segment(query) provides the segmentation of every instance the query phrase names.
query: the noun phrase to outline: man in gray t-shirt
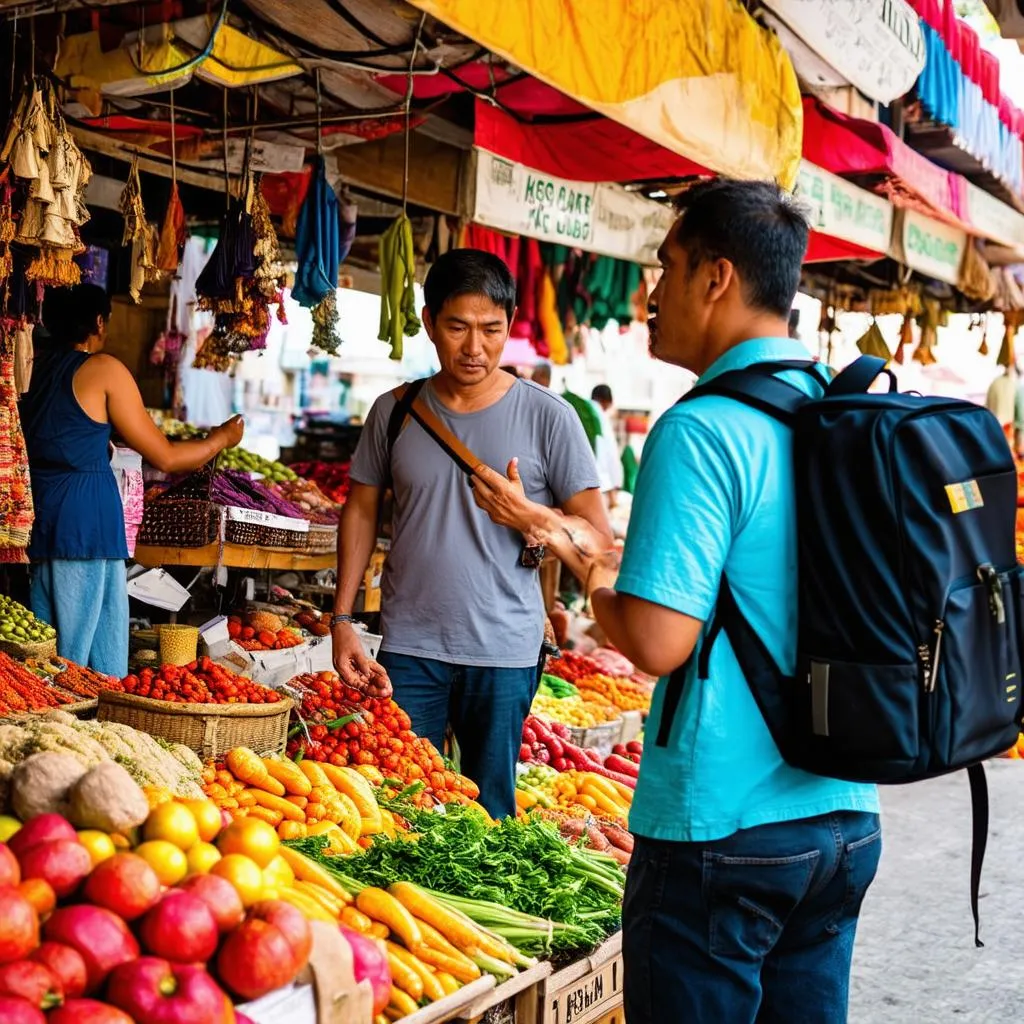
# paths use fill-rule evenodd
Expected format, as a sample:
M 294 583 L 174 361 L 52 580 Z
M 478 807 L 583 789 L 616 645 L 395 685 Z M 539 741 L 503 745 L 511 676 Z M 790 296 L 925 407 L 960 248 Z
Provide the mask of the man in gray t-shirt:
M 462 752 L 464 772 L 480 784 L 482 804 L 496 817 L 514 813 L 514 769 L 524 721 L 538 681 L 544 612 L 537 572 L 520 565 L 523 537 L 494 523 L 475 503 L 471 483 L 440 445 L 411 418 L 396 439 L 388 465 L 387 434 L 396 399 L 391 392 L 378 399 L 370 412 L 351 468 L 352 487 L 339 534 L 339 579 L 332 627 L 336 668 L 350 685 L 374 694 L 387 673 L 397 701 L 411 717 L 414 731 L 440 746 L 450 721 Z M 424 403 L 481 462 L 504 471 L 515 458 L 526 494 L 533 500 L 585 519 L 610 539 L 594 458 L 579 419 L 569 405 L 551 392 L 498 369 L 515 307 L 515 283 L 507 267 L 495 255 L 461 248 L 439 258 L 425 282 L 424 325 L 438 351 L 441 370 L 420 391 Z M 350 623 L 351 610 L 374 544 L 380 498 L 391 479 L 394 492 L 393 536 L 382 585 L 383 646 L 379 666 L 367 661 Z

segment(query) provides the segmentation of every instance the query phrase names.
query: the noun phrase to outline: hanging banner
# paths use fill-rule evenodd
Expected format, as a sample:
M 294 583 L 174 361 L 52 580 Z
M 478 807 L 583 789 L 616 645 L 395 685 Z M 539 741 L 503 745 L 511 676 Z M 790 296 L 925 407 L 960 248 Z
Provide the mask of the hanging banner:
M 968 235 L 959 229 L 927 217 L 912 210 L 898 210 L 890 255 L 910 268 L 928 276 L 956 285 L 960 279 L 960 270 L 968 242 Z
M 829 172 L 806 160 L 802 159 L 795 194 L 808 210 L 812 229 L 883 255 L 888 251 L 892 233 L 893 208 L 888 201 Z
M 916 82 L 925 64 L 925 44 L 917 14 L 906 0 L 764 0 L 765 6 L 778 15 L 805 44 L 866 96 L 881 103 L 888 103 L 906 94 Z
M 648 265 L 657 265 L 657 251 L 674 220 L 673 209 L 613 184 L 572 181 L 545 174 L 477 148 L 474 152 L 476 162 L 475 197 L 471 205 L 473 222 L 507 232 Z
M 976 228 L 979 235 L 1003 245 L 1016 248 L 1024 248 L 1024 215 L 970 182 L 965 182 L 966 187 L 968 219 L 972 227 Z
M 775 36 L 757 23 L 737 0 L 703 0 L 699 3 L 653 0 L 424 0 L 409 2 L 544 83 L 665 148 L 711 170 L 734 177 L 776 180 L 791 188 L 797 174 L 802 134 L 802 113 L 799 86 L 791 61 Z

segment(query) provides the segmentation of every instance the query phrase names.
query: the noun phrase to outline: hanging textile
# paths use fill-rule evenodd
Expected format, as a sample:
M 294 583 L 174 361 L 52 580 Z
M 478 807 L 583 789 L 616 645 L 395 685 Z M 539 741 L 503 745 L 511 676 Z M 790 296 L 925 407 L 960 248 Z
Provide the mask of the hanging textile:
M 143 203 L 137 155 L 132 162 L 127 182 L 119 200 L 119 207 L 124 219 L 124 229 L 122 245 L 131 247 L 131 260 L 129 293 L 134 303 L 140 303 L 143 285 L 159 279 L 159 269 L 157 265 L 157 255 L 158 237 L 154 228 L 148 223 Z
M 186 240 L 186 215 L 179 196 L 177 182 L 172 183 L 171 194 L 159 238 L 157 253 L 155 262 L 158 270 L 171 274 L 177 271 Z
M 298 219 L 296 241 L 297 267 L 292 294 L 295 301 L 311 310 L 314 324 L 312 343 L 323 351 L 336 355 L 340 342 L 337 332 L 337 291 L 341 252 L 339 209 L 337 195 L 327 179 L 325 158 L 321 155 L 317 157 L 312 180 Z
M 9 321 L 0 322 L 0 563 L 26 563 L 27 559 L 26 551 L 34 518 L 34 512 L 29 475 L 28 460 L 18 409 L 18 392 L 15 383 L 15 343 L 17 328 Z
M 379 260 L 382 288 L 380 321 L 378 339 L 390 343 L 392 360 L 402 360 L 404 336 L 415 337 L 422 327 L 417 315 L 414 288 L 416 263 L 411 224 L 407 216 L 402 213 L 381 237 Z

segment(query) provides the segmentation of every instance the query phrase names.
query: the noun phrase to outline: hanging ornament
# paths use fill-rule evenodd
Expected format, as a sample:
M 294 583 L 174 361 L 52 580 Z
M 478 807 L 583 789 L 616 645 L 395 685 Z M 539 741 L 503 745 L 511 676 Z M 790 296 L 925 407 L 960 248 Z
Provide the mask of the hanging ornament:
M 171 192 L 159 239 L 155 261 L 157 269 L 164 273 L 172 275 L 176 273 L 181 260 L 187 237 L 185 212 L 178 192 L 176 153 L 176 122 L 174 92 L 172 88 L 170 96 L 171 156 L 172 167 Z
M 906 348 L 912 344 L 913 338 L 913 328 L 912 319 L 909 313 L 904 313 L 901 325 L 899 340 L 894 357 L 894 361 L 901 365 L 905 363 L 906 357 Z
M 887 364 L 892 357 L 887 344 L 877 324 L 877 320 L 872 319 L 871 325 L 856 343 L 862 354 L 882 358 Z

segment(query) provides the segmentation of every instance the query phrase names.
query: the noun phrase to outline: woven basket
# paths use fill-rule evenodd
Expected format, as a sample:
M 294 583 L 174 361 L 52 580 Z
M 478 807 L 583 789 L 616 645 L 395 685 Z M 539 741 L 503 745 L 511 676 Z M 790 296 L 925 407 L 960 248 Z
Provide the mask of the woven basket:
M 335 551 L 337 547 L 338 531 L 337 525 L 312 523 L 306 536 L 305 547 L 309 552 L 324 553 Z
M 262 756 L 283 753 L 286 744 L 289 718 L 292 702 L 286 698 L 271 704 L 179 704 L 110 691 L 101 691 L 96 719 L 126 724 L 172 743 L 180 743 L 190 748 L 205 760 L 222 756 L 236 746 L 247 746 Z
M 197 547 L 205 546 L 217 539 L 221 517 L 220 507 L 209 500 L 215 460 L 211 461 L 175 484 L 160 497 L 146 504 L 137 539 L 138 543 L 146 546 Z
M 46 659 L 56 656 L 57 650 L 57 642 L 55 638 L 50 640 L 38 642 L 28 642 L 0 640 L 0 651 L 21 659 L 31 658 Z
M 235 521 L 228 519 L 225 525 L 225 538 L 228 542 L 244 546 L 292 549 L 304 549 L 308 535 L 305 531 L 281 529 L 264 525 Z

